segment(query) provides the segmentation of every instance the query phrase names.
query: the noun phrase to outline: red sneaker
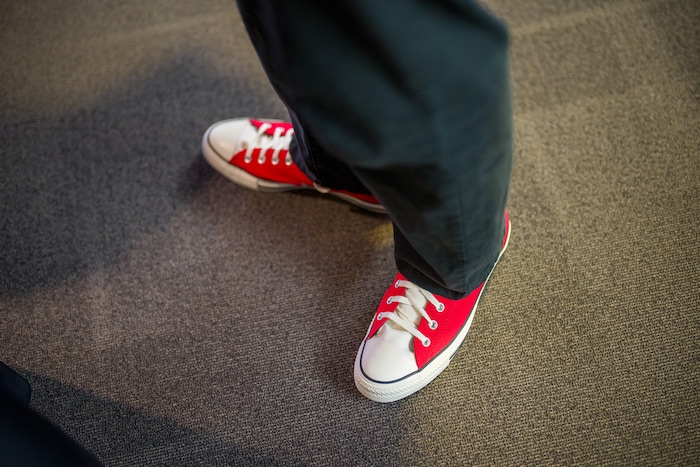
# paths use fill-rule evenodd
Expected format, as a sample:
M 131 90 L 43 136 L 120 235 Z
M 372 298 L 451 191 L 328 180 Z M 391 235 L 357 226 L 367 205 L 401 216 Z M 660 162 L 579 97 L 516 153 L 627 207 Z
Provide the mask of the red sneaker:
M 226 120 L 216 123 L 207 130 L 202 140 L 202 150 L 205 158 L 214 169 L 232 181 L 247 188 L 258 191 L 276 192 L 306 189 L 312 189 L 335 196 L 367 210 L 375 212 L 386 213 L 385 209 L 374 196 L 326 188 L 312 182 L 293 162 L 289 149 L 294 130 L 291 123 L 273 120 L 259 120 L 242 118 Z
M 392 402 L 406 397 L 423 388 L 437 377 L 447 366 L 467 335 L 478 303 L 488 278 L 466 297 L 459 300 L 452 300 L 433 294 L 409 281 L 399 273 L 383 297 L 356 357 L 354 368 L 354 378 L 357 389 L 366 397 L 377 402 Z M 510 237 L 510 223 L 506 212 L 506 227 L 500 255 L 505 251 Z

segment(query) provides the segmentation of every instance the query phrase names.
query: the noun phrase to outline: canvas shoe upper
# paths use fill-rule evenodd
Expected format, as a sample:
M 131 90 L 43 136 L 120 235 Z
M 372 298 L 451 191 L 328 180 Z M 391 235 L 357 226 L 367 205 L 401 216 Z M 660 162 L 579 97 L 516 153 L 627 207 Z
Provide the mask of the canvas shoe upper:
M 358 351 L 354 367 L 355 384 L 360 392 L 367 397 L 378 402 L 391 402 L 411 395 L 431 382 L 445 369 L 465 338 L 470 326 L 478 303 L 488 278 L 465 298 L 453 300 L 434 294 L 412 283 L 399 273 L 384 295 L 371 323 L 366 336 Z M 500 254 L 505 250 L 510 236 L 510 223 L 506 212 L 506 228 Z
M 202 141 L 202 150 L 205 158 L 213 168 L 226 177 L 236 183 L 252 190 L 273 192 L 306 189 L 312 189 L 338 197 L 367 210 L 384 213 L 385 209 L 374 196 L 326 188 L 315 183 L 296 166 L 289 151 L 291 141 L 294 134 L 292 123 L 274 120 L 262 120 L 241 118 L 221 121 L 211 126 L 206 132 Z

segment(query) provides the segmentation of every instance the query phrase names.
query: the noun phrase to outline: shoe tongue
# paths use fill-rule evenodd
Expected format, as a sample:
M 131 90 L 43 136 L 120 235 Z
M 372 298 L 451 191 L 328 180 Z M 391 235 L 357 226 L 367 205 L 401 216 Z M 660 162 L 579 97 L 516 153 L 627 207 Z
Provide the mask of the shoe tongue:
M 405 295 L 415 306 L 400 304 L 397 308 L 397 312 L 403 317 L 417 326 L 422 318 L 422 316 L 415 307 L 424 309 L 427 304 L 427 300 L 423 294 L 416 290 L 412 289 L 406 289 Z

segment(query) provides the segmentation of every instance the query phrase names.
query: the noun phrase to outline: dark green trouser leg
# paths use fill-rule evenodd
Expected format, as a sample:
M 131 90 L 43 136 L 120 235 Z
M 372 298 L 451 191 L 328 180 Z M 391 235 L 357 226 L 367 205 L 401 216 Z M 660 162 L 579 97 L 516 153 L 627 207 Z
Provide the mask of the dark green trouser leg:
M 243 19 L 272 84 L 294 116 L 298 137 L 295 143 L 299 164 L 323 185 L 338 188 L 366 187 L 385 205 L 394 223 L 397 267 L 414 282 L 435 293 L 457 299 L 484 281 L 498 254 L 503 234 L 503 218 L 512 164 L 512 116 L 509 85 L 507 33 L 504 25 L 476 2 L 428 0 L 280 1 L 238 1 Z

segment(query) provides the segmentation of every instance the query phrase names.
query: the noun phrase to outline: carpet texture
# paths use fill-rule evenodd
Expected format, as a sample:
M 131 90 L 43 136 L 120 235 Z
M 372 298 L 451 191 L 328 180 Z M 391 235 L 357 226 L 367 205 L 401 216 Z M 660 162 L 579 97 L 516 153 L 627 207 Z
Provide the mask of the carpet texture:
M 379 299 L 394 276 L 391 226 L 386 219 L 315 194 L 256 194 L 230 183 L 207 166 L 199 152 L 200 137 L 211 122 L 236 116 L 286 117 L 285 110 L 266 81 L 233 3 L 221 0 L 175 1 L 3 0 L 0 11 L 0 359 L 27 378 L 33 386 L 32 406 L 109 465 L 698 465 L 700 457 L 700 290 L 700 9 L 694 0 L 491 1 L 487 4 L 511 25 L 516 158 L 509 207 L 513 223 L 512 243 L 491 279 L 466 341 L 446 371 L 424 390 L 405 400 L 384 406 L 358 395 L 352 381 L 353 359 Z

